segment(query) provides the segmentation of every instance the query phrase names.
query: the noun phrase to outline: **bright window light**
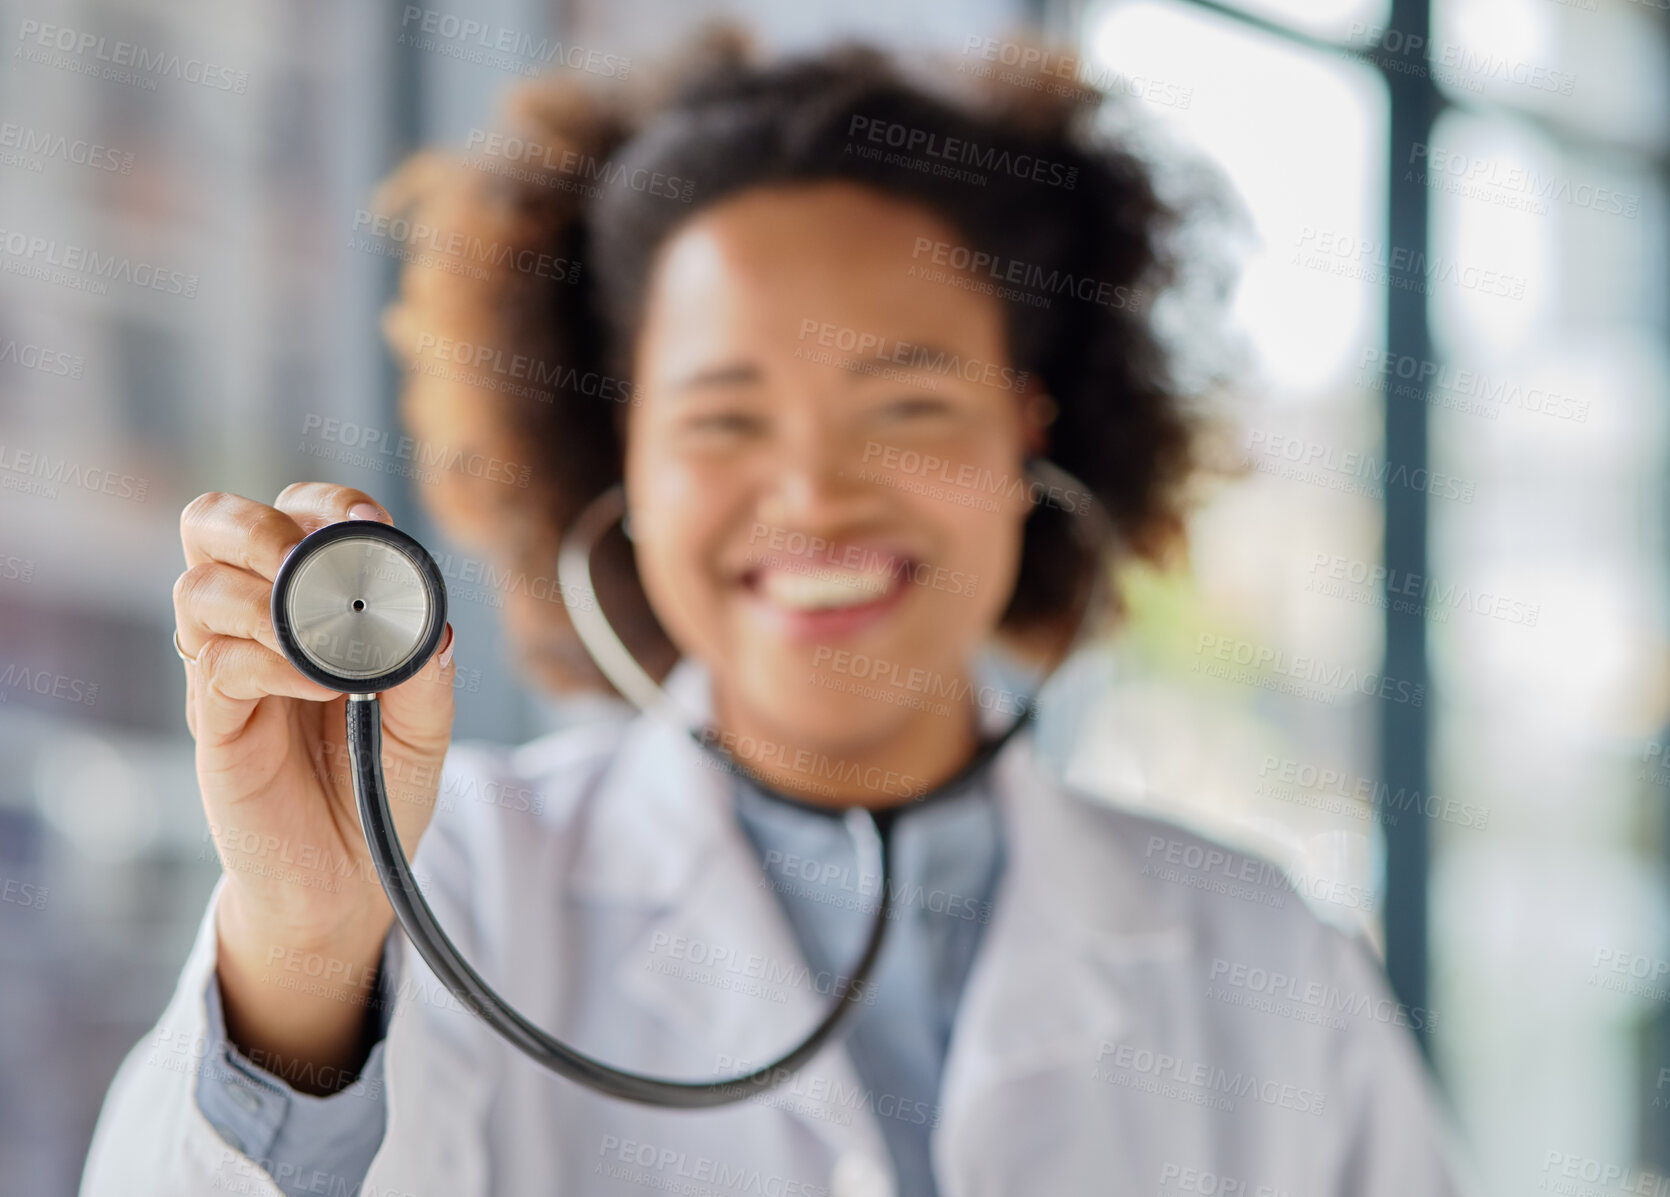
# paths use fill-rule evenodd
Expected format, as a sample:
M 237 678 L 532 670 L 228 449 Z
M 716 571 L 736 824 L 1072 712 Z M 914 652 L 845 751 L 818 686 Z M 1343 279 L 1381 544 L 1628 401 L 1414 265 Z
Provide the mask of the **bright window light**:
M 1378 344 L 1383 317 L 1382 286 L 1362 276 L 1374 256 L 1383 256 L 1386 106 L 1382 84 L 1372 72 L 1344 56 L 1334 60 L 1282 44 L 1278 39 L 1208 14 L 1141 1 L 1098 5 L 1086 16 L 1085 45 L 1105 71 L 1162 81 L 1188 91 L 1188 105 L 1149 106 L 1161 123 L 1221 166 L 1247 206 L 1263 246 L 1245 262 L 1234 316 L 1259 355 L 1263 387 L 1273 402 L 1295 404 L 1323 400 L 1346 382 L 1365 345 Z

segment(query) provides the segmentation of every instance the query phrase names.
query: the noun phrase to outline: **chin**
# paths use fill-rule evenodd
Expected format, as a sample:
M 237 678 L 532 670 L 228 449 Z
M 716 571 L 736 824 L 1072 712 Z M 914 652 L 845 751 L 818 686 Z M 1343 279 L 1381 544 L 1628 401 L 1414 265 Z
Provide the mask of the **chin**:
M 813 650 L 808 648 L 799 662 L 743 664 L 738 672 L 744 680 L 738 693 L 758 720 L 778 729 L 788 746 L 832 748 L 836 744 L 864 742 L 898 719 L 899 711 L 867 691 L 865 684 L 813 666 Z M 843 687 L 856 686 L 858 692 Z

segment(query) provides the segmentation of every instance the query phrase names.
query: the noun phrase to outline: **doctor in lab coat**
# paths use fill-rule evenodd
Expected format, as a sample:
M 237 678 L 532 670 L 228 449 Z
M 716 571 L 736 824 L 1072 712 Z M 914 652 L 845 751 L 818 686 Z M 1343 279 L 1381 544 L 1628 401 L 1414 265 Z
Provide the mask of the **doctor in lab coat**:
M 585 237 L 587 273 L 608 299 L 561 351 L 580 355 L 602 330 L 629 341 L 634 401 L 618 409 L 620 444 L 564 407 L 609 401 L 568 394 L 518 415 L 549 420 L 550 456 L 507 442 L 504 459 L 547 463 L 551 475 L 525 494 L 480 477 L 479 521 L 448 524 L 461 539 L 537 544 L 526 522 L 541 503 L 582 503 L 619 479 L 629 500 L 631 549 L 649 606 L 681 659 L 666 685 L 676 701 L 721 729 L 936 782 L 955 775 L 1005 715 L 969 701 L 944 713 L 888 704 L 814 680 L 838 648 L 956 679 L 993 634 L 1028 612 L 1070 610 L 1075 585 L 1031 521 L 1061 520 L 1078 502 L 1020 485 L 1029 458 L 1055 459 L 1108 501 L 1131 545 L 1172 521 L 1183 401 L 1137 370 L 1160 352 L 1131 311 L 1091 302 L 1010 308 L 958 267 L 918 269 L 977 233 L 1053 270 L 1135 284 L 1154 257 L 1141 222 L 1161 217 L 1133 161 L 1085 145 L 1066 115 L 967 112 L 898 84 L 867 58 L 835 54 L 778 71 L 725 62 L 702 85 L 671 94 L 668 125 L 582 119 L 573 145 L 646 175 L 694 180 L 691 207 L 624 186 L 584 208 L 511 178 L 471 175 L 414 220 L 509 239 L 537 263 Z M 990 913 L 952 1020 L 930 1143 L 933 1178 L 944 1197 L 1185 1193 L 1438 1197 L 1453 1190 L 1440 1114 L 1413 1040 L 1370 952 L 1319 922 L 1271 865 L 1067 789 L 1040 766 L 1023 731 L 988 766 L 1005 855 Z M 383 695 L 385 760 L 420 883 L 465 956 L 524 1015 L 592 1056 L 652 1075 L 712 1080 L 772 1060 L 813 1026 L 828 1003 L 736 817 L 734 779 L 672 723 L 650 714 L 600 720 L 517 747 L 451 743 L 451 638 L 431 667 Z M 351 1011 L 249 978 L 295 942 L 353 943 L 317 954 L 375 965 L 394 1000 L 380 1062 L 386 1120 L 360 1195 L 744 1193 L 778 1197 L 904 1197 L 881 1124 L 895 1113 L 865 1092 L 847 1044 L 833 1043 L 792 1080 L 747 1102 L 703 1111 L 661 1110 L 608 1099 L 541 1070 L 455 1003 L 400 934 L 373 879 L 349 900 L 230 866 L 215 891 L 171 1003 L 113 1080 L 86 1163 L 83 1197 L 279 1194 L 263 1163 L 213 1126 L 198 1104 L 213 994 L 226 993 L 242 1035 L 316 1047 L 328 1022 L 345 1065 Z M 266 608 L 278 563 L 307 530 L 363 513 L 364 492 L 312 482 L 287 489 L 272 508 L 232 494 L 204 495 L 181 519 L 188 567 L 174 594 L 199 779 L 217 845 L 334 841 L 353 852 L 358 834 L 340 746 L 342 699 L 304 679 L 276 652 Z M 518 329 L 559 330 L 592 291 L 504 266 L 490 286 L 424 258 L 408 264 L 391 332 L 512 346 Z M 868 113 L 1076 170 L 1073 190 L 995 171 L 980 188 L 850 151 L 853 122 Z M 481 393 L 454 404 L 429 370 L 413 371 L 406 416 L 436 444 L 492 442 L 484 430 L 434 429 L 435 413 L 492 411 Z M 522 110 L 558 122 L 585 108 L 571 99 Z M 837 805 L 898 803 L 864 781 Z M 963 479 L 1015 479 L 991 502 L 962 483 Z M 793 559 L 795 542 L 825 545 L 814 575 Z M 782 763 L 764 781 L 812 801 Z M 841 356 L 887 346 L 883 363 Z

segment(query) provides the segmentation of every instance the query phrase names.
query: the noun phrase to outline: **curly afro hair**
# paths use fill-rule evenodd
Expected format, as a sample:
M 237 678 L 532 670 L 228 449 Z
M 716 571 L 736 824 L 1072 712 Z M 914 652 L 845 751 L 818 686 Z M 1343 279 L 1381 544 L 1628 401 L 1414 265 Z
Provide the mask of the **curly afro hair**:
M 564 76 L 525 84 L 510 94 L 501 130 L 472 132 L 465 155 L 419 154 L 387 183 L 380 205 L 427 234 L 424 253 L 409 255 L 383 329 L 405 373 L 401 415 L 422 440 L 469 447 L 505 465 L 500 471 L 452 469 L 419 484 L 426 507 L 451 537 L 485 556 L 511 597 L 505 613 L 519 665 L 533 682 L 554 691 L 607 687 L 577 642 L 552 578 L 562 532 L 589 501 L 622 478 L 625 415 L 634 393 L 628 365 L 656 251 L 696 210 L 750 187 L 821 181 L 852 181 L 931 209 L 973 249 L 1031 284 L 1004 297 L 1011 363 L 1037 380 L 1056 406 L 1048 458 L 1081 480 L 1111 515 L 1121 553 L 1163 563 L 1178 551 L 1204 423 L 1155 319 L 1156 304 L 1184 275 L 1185 202 L 1162 197 L 1154 172 L 1130 145 L 1097 128 L 1096 114 L 1113 101 L 1084 86 L 1006 73 L 1001 83 L 949 65 L 916 81 L 878 50 L 849 44 L 793 60 L 761 63 L 737 33 L 719 29 L 647 87 Z M 1046 654 L 1063 646 L 1108 555 L 1089 552 L 1071 530 L 1072 517 L 1041 503 L 1027 521 L 1018 581 L 998 630 L 1021 653 Z M 629 542 L 617 535 L 600 544 L 593 568 L 600 600 L 628 646 L 653 676 L 663 676 L 677 658 L 639 586 Z M 958 169 L 923 169 L 934 153 L 948 161 L 954 151 Z

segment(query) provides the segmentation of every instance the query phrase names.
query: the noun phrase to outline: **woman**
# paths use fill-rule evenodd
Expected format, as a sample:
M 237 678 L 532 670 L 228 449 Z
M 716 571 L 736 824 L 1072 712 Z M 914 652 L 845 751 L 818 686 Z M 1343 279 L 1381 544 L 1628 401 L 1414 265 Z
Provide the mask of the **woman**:
M 344 699 L 307 681 L 280 656 L 267 612 L 273 574 L 304 533 L 343 518 L 389 518 L 365 492 L 315 482 L 288 487 L 273 506 L 218 493 L 185 509 L 177 634 L 207 816 L 225 867 L 173 1002 L 113 1082 L 89 1158 L 83 1192 L 619 1193 L 651 1188 L 777 1194 L 1186 1192 L 1439 1193 L 1451 1190 L 1435 1108 L 1411 1041 L 1387 1018 L 1384 985 L 1366 951 L 1316 921 L 1271 866 L 1067 790 L 1038 766 L 1025 731 L 929 804 L 912 800 L 960 775 L 1012 716 L 990 643 L 1037 662 L 1059 655 L 1096 607 L 1102 553 L 1083 534 L 1101 509 L 1129 551 L 1157 558 L 1174 545 L 1198 435 L 1150 317 L 1152 296 L 1175 279 L 1178 220 L 1135 157 L 1090 135 L 1070 88 L 942 98 L 906 84 L 875 54 L 854 49 L 764 68 L 723 44 L 647 103 L 547 84 L 518 97 L 516 137 L 473 135 L 477 156 L 447 167 L 422 159 L 403 175 L 411 256 L 387 331 L 409 370 L 404 412 L 418 444 L 468 446 L 467 459 L 528 467 L 452 470 L 425 492 L 439 521 L 512 577 L 550 574 L 564 529 L 621 482 L 630 520 L 597 548 L 601 606 L 669 692 L 714 727 L 729 769 L 662 718 L 607 718 L 515 748 L 449 744 L 455 670 L 451 632 L 424 673 L 384 695 L 384 758 L 402 840 L 444 924 L 477 969 L 539 1026 L 622 1068 L 692 1079 L 722 1078 L 775 1059 L 847 986 L 877 889 L 829 809 L 894 811 L 899 874 L 888 941 L 847 1039 L 763 1097 L 697 1113 L 621 1104 L 539 1070 L 457 1005 L 397 932 L 360 840 L 342 746 Z M 509 613 L 529 674 L 558 688 L 594 683 L 561 606 L 542 588 L 513 584 Z M 1248 970 L 1284 977 L 1342 1017 L 1283 1016 L 1249 1004 Z

